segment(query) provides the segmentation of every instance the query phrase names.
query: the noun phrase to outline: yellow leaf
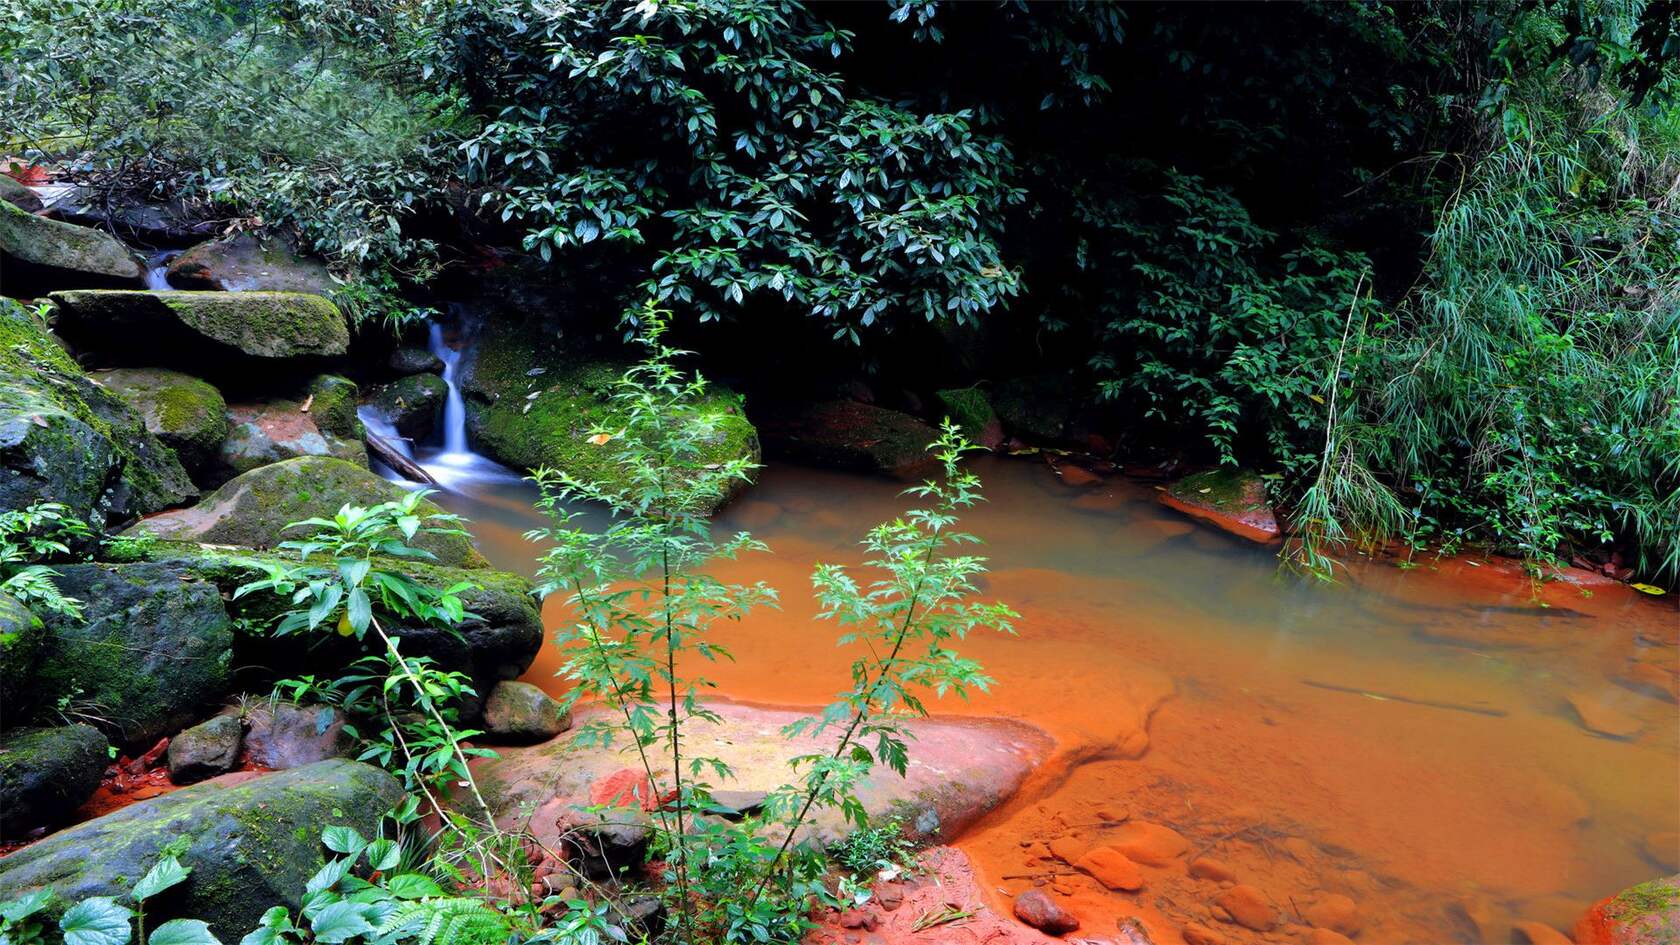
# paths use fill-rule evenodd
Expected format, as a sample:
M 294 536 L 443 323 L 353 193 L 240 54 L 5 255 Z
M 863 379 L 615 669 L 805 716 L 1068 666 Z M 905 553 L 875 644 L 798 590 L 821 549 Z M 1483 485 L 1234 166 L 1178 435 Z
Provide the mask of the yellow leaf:
M 1628 586 L 1643 593 L 1651 595 L 1662 595 L 1666 593 L 1664 589 L 1652 585 L 1641 583 L 1632 583 Z
M 1324 398 L 1319 395 L 1315 394 L 1308 394 L 1309 398 L 1314 401 L 1320 404 L 1325 404 Z
M 612 439 L 612 435 L 607 433 L 600 433 L 588 438 L 588 442 L 594 445 L 604 445 Z
M 1203 494 L 1209 493 L 1212 491 L 1211 487 L 1206 487 L 1198 489 L 1198 493 Z

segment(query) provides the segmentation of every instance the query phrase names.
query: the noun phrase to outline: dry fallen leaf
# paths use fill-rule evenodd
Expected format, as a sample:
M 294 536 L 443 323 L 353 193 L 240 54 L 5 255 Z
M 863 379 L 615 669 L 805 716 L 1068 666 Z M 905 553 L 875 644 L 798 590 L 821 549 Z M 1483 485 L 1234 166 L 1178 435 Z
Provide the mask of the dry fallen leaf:
M 604 445 L 612 439 L 612 435 L 607 433 L 600 433 L 588 438 L 588 442 L 594 445 Z

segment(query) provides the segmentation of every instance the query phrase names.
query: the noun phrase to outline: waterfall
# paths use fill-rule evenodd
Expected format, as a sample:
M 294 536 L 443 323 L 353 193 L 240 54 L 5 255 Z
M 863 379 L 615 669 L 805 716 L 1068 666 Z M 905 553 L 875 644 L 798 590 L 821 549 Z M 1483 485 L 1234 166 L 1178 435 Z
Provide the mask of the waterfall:
M 430 325 L 429 349 L 444 365 L 442 377 L 448 389 L 442 418 L 443 440 L 443 456 L 474 456 L 467 447 L 465 405 L 459 388 L 458 375 L 461 353 L 448 346 L 444 341 L 442 325 L 435 322 Z
M 166 291 L 174 291 L 173 287 L 167 281 L 167 270 L 171 261 L 181 254 L 182 250 L 167 250 L 154 253 L 147 257 L 144 275 L 144 283 L 147 290 Z

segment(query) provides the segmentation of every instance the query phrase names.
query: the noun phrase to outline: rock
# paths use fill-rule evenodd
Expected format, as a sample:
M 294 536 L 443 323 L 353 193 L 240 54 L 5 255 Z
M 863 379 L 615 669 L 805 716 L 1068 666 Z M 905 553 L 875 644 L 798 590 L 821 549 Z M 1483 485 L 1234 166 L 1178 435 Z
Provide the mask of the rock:
M 120 745 L 147 745 L 189 723 L 198 709 L 226 695 L 230 674 L 233 628 L 217 587 L 167 563 L 144 562 L 131 564 L 75 564 L 58 566 L 58 589 L 84 603 L 85 619 L 42 613 L 49 634 L 31 689 L 37 706 L 50 706 L 59 699 L 85 704 Z
M 214 386 L 186 374 L 158 368 L 128 368 L 96 372 L 91 376 L 94 382 L 114 392 L 135 409 L 145 423 L 146 429 L 172 450 L 185 468 L 196 475 L 217 455 L 229 430 L 226 404 L 221 394 Z
M 218 365 L 234 372 L 241 363 L 291 368 L 298 363 L 342 356 L 348 352 L 349 334 L 344 317 L 333 303 L 320 295 L 285 292 L 66 291 L 50 296 L 59 306 L 59 330 L 73 340 L 120 363 L 132 363 L 131 358 L 146 357 L 151 364 Z
M 1470 896 L 1458 899 L 1449 906 L 1449 913 L 1455 915 L 1467 925 L 1473 934 L 1472 942 L 1492 942 L 1501 931 L 1498 925 L 1498 915 L 1490 903 L 1481 897 Z
M 1013 908 L 1015 916 L 1026 924 L 1052 935 L 1060 935 L 1077 930 L 1079 926 L 1078 919 L 1051 899 L 1049 895 L 1037 889 L 1026 891 L 1015 897 Z
M 38 502 L 63 502 L 73 515 L 98 527 L 193 500 L 197 492 L 174 454 L 147 430 L 141 416 L 115 394 L 92 382 L 37 320 L 9 301 L 0 300 L 0 508 L 23 508 Z
M 95 792 L 108 763 L 106 738 L 95 728 L 82 724 L 45 728 L 15 729 L 0 736 L 0 842 L 23 840 L 30 831 L 63 823 Z
M 1089 843 L 1074 834 L 1064 834 L 1052 838 L 1048 843 L 1047 848 L 1051 854 L 1069 865 L 1075 865 L 1084 855 L 1090 847 Z
M 1001 446 L 1004 439 L 1002 424 L 994 410 L 988 397 L 981 389 L 972 388 L 939 390 L 935 394 L 939 410 L 958 425 L 969 440 L 988 449 L 996 449 Z
M 1571 691 L 1566 698 L 1582 727 L 1593 733 L 1613 738 L 1623 739 L 1630 738 L 1642 730 L 1643 724 L 1640 720 L 1618 709 L 1596 694 Z
M 1644 856 L 1660 868 L 1670 871 L 1680 871 L 1680 832 L 1659 832 L 1647 834 L 1642 838 L 1640 848 Z
M 228 772 L 237 765 L 244 731 L 237 716 L 221 715 L 181 732 L 170 739 L 166 756 L 171 780 L 178 784 L 190 784 Z
M 281 541 L 305 536 L 303 532 L 285 532 L 287 524 L 313 517 L 331 518 L 343 504 L 367 506 L 402 498 L 406 490 L 359 466 L 328 456 L 302 456 L 253 469 L 227 482 L 196 506 L 148 518 L 138 527 L 162 538 L 261 549 L 272 548 Z M 485 563 L 464 535 L 422 535 L 414 544 L 435 554 L 439 565 L 477 567 Z M 441 511 L 429 501 L 420 505 L 425 514 Z
M 1672 945 L 1680 940 L 1680 874 L 1649 881 L 1595 903 L 1572 929 L 1575 945 Z
M 43 209 L 42 201 L 34 191 L 7 174 L 0 173 L 0 200 L 9 203 L 18 208 L 32 214 Z
M 167 275 L 169 284 L 179 289 L 229 291 L 280 291 L 330 295 L 337 286 L 323 263 L 298 256 L 280 239 L 263 240 L 251 234 L 241 234 L 230 238 L 201 243 L 180 254 L 169 265 Z
M 1304 915 L 1308 922 L 1315 927 L 1332 930 L 1347 936 L 1357 935 L 1363 926 L 1363 919 L 1355 902 L 1350 897 L 1339 894 L 1330 894 L 1321 897 L 1305 908 Z
M 583 871 L 587 877 L 599 880 L 615 877 L 624 872 L 641 867 L 646 862 L 652 831 L 647 814 L 633 807 L 619 809 L 610 813 L 584 817 L 572 822 L 574 827 L 569 836 L 578 849 Z
M 1066 485 L 1078 488 L 1084 488 L 1100 484 L 1102 477 L 1078 465 L 1064 462 L 1055 467 L 1058 477 Z
M 1236 873 L 1221 861 L 1206 857 L 1201 857 L 1194 860 L 1189 864 L 1188 872 L 1191 877 L 1216 882 L 1236 881 L 1237 877 Z
M 1674 660 L 1656 648 L 1649 648 L 1648 656 L 1625 666 L 1616 678 L 1617 683 L 1636 692 L 1673 703 L 1680 703 L 1680 666 L 1674 665 Z
M 365 433 L 357 413 L 359 390 L 356 383 L 342 376 L 327 374 L 316 377 L 311 383 L 307 392 L 308 411 L 323 434 L 359 442 Z
M 545 466 L 616 488 L 628 485 L 615 448 L 588 442 L 597 426 L 614 427 L 623 417 L 610 398 L 627 364 L 607 361 L 579 362 L 527 327 L 491 321 L 460 364 L 469 441 L 482 452 L 510 467 L 527 470 Z M 703 464 L 745 459 L 756 464 L 761 457 L 757 431 L 745 415 L 742 397 L 719 385 L 710 384 L 696 409 L 716 421 L 696 460 Z M 703 500 L 707 511 L 719 509 L 748 485 L 740 480 L 720 495 Z
M 1197 923 L 1190 923 L 1181 930 L 1181 934 L 1187 945 L 1225 945 L 1227 938 L 1219 932 Z
M 1526 921 L 1515 923 L 1514 928 L 1518 942 L 1528 945 L 1575 945 L 1569 937 L 1542 922 Z
M 847 400 L 831 400 L 810 405 L 799 410 L 766 419 L 764 433 L 771 450 L 789 459 L 826 468 L 882 473 L 901 479 L 918 480 L 932 472 L 937 461 L 927 451 L 939 434 L 936 430 L 912 416 L 889 409 Z
M 387 362 L 391 370 L 403 375 L 423 373 L 441 373 L 444 367 L 442 361 L 428 349 L 420 346 L 404 345 L 393 351 Z
M 1246 470 L 1217 469 L 1188 476 L 1173 484 L 1159 496 L 1164 504 L 1187 515 L 1210 523 L 1233 534 L 1263 543 L 1279 540 L 1279 525 L 1268 501 L 1265 482 L 1259 475 Z
M 147 919 L 154 926 L 178 917 L 203 919 L 223 942 L 239 941 L 266 909 L 278 904 L 297 910 L 308 880 L 325 862 L 319 834 L 328 825 L 348 825 L 367 837 L 377 835 L 381 816 L 405 796 L 396 779 L 372 766 L 343 759 L 255 777 L 235 773 L 143 801 L 60 832 L 0 860 L 0 902 L 37 889 L 52 887 L 60 905 L 96 896 L 126 896 L 133 883 L 157 862 L 166 849 L 179 850 L 179 860 L 193 871 L 187 880 L 168 894 L 147 903 Z
M 248 729 L 244 738 L 245 758 L 259 765 L 276 770 L 296 768 L 317 762 L 347 756 L 353 746 L 352 737 L 343 731 L 347 720 L 342 712 L 332 707 L 315 705 L 303 706 L 276 700 L 262 700 L 246 706 L 243 718 Z
M 529 683 L 508 680 L 497 683 L 490 691 L 484 706 L 485 727 L 490 734 L 506 739 L 536 741 L 551 738 L 567 730 L 571 724 L 570 713 L 562 710 L 559 704 L 538 687 Z
M 1189 842 L 1179 833 L 1168 827 L 1141 821 L 1132 821 L 1124 824 L 1113 833 L 1112 845 L 1120 852 L 1135 862 L 1156 867 L 1168 866 L 1189 849 Z
M 1049 443 L 1064 441 L 1068 438 L 1072 424 L 1071 405 L 1080 401 L 1071 379 L 1064 375 L 1040 375 L 1009 380 L 998 385 L 991 400 L 1005 430 L 1010 434 L 1032 442 Z
M 369 400 L 369 404 L 392 423 L 401 435 L 416 442 L 422 442 L 431 437 L 439 422 L 448 393 L 448 386 L 438 375 L 422 373 L 408 376 L 378 389 Z
M 39 217 L 7 200 L 0 200 L 0 283 L 6 295 L 18 298 L 35 298 L 60 289 L 138 287 L 142 282 L 142 269 L 136 257 L 117 240 L 102 231 Z
M 288 400 L 276 400 L 263 403 L 229 405 L 226 411 L 228 434 L 221 444 L 207 481 L 218 485 L 244 473 L 285 460 L 300 457 L 331 457 L 366 468 L 368 461 L 361 439 L 347 439 L 323 433 L 313 413 L 304 411 L 301 403 Z
M 0 593 L 0 729 L 21 717 L 31 700 L 28 681 L 32 680 L 40 655 L 47 641 L 45 626 L 28 608 L 11 596 Z
M 1215 904 L 1224 909 L 1235 923 L 1256 931 L 1268 931 L 1275 926 L 1278 920 L 1277 911 L 1259 889 L 1247 884 L 1239 884 L 1223 891 L 1215 900 Z
M 1353 945 L 1352 940 L 1342 934 L 1330 929 L 1322 928 L 1315 928 L 1307 935 L 1307 945 Z
M 1096 879 L 1105 887 L 1112 890 L 1136 891 L 1144 887 L 1144 878 L 1141 870 L 1137 864 L 1120 852 L 1109 847 L 1097 847 L 1084 855 L 1075 865 Z
M 1042 732 L 1018 722 L 964 717 L 909 720 L 910 763 L 903 778 L 882 765 L 858 785 L 857 798 L 871 818 L 899 817 L 914 838 L 951 838 L 1012 795 L 1028 774 L 1046 756 L 1051 742 Z M 575 734 L 535 746 L 498 749 L 500 757 L 475 761 L 480 785 L 499 818 L 524 825 L 532 809 L 553 800 L 560 814 L 591 803 L 592 786 L 626 767 L 618 742 L 606 748 Z M 733 771 L 731 779 L 715 779 L 717 789 L 768 792 L 788 780 L 787 760 L 795 756 L 830 750 L 838 734 L 832 727 L 820 736 L 784 737 L 782 729 L 806 715 L 797 711 L 726 703 L 705 703 L 721 720 L 692 728 L 685 734 L 684 755 L 722 759 Z M 809 831 L 821 839 L 836 839 L 849 833 L 849 825 L 834 811 L 826 810 L 814 815 Z M 597 705 L 576 711 L 577 730 L 588 733 L 591 724 L 616 718 Z M 532 818 L 529 829 L 549 848 L 560 840 L 555 821 L 545 822 Z M 670 788 L 663 780 L 655 785 L 662 793 Z

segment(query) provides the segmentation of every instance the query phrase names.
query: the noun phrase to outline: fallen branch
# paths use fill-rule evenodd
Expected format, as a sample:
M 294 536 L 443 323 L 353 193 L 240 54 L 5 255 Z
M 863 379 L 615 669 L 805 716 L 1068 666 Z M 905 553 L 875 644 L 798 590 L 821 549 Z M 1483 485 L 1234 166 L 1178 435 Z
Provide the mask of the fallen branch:
M 1504 710 L 1455 703 L 1414 698 L 1398 694 L 1379 692 L 1304 679 L 1300 681 L 1306 685 L 1326 690 L 1358 695 L 1381 701 L 1391 701 L 1420 706 L 1436 708 L 1494 717 L 1505 717 L 1509 714 Z
M 404 454 L 386 439 L 370 431 L 364 431 L 364 439 L 368 449 L 393 470 L 407 479 L 433 486 L 439 486 L 438 481 L 422 467 Z

